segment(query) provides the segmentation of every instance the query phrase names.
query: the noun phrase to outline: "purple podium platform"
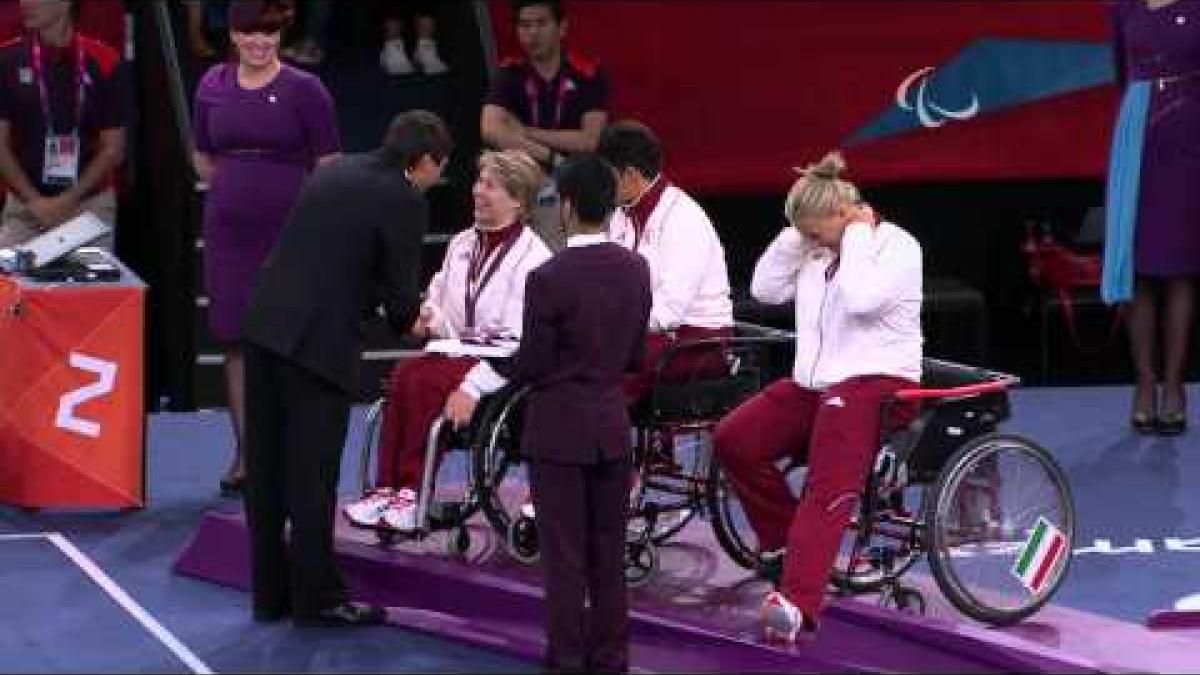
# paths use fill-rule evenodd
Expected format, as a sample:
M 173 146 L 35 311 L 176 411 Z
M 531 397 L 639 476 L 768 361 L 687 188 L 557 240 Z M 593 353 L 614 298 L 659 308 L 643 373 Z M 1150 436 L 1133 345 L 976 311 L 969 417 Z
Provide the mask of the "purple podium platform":
M 934 587 L 924 589 L 931 608 L 924 618 L 877 607 L 869 598 L 833 600 L 815 641 L 787 649 L 760 643 L 757 610 L 766 587 L 732 565 L 713 541 L 706 522 L 694 522 L 673 543 L 661 549 L 661 569 L 647 586 L 632 591 L 631 650 L 633 668 L 645 672 L 1127 672 L 1188 672 L 1200 668 L 1200 640 L 1160 632 L 1061 607 L 1049 606 L 1027 623 L 1008 629 L 990 629 L 966 620 L 946 605 Z M 539 571 L 512 561 L 483 524 L 472 527 L 473 546 L 461 559 L 445 555 L 447 535 L 437 534 L 422 542 L 384 549 L 372 534 L 338 523 L 336 553 L 353 598 L 387 605 L 391 624 L 538 661 L 544 649 Z M 176 573 L 243 590 L 249 589 L 248 543 L 241 511 L 208 513 L 175 564 Z M 929 581 L 914 577 L 914 585 L 930 587 Z

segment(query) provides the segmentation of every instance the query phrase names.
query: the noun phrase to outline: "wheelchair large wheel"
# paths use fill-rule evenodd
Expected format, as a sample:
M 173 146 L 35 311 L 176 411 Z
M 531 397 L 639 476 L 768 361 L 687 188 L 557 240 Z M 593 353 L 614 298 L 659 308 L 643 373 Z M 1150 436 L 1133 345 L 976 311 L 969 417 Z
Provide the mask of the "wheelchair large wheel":
M 1001 626 L 1014 624 L 1032 615 L 1048 602 L 1064 580 L 1070 563 L 1075 524 L 1074 509 L 1066 475 L 1048 452 L 1031 441 L 1016 435 L 990 434 L 971 440 L 951 456 L 935 483 L 925 513 L 930 564 L 936 582 L 949 601 L 964 614 L 979 621 Z
M 520 391 L 509 397 L 495 402 L 493 409 L 486 412 L 471 444 L 474 483 L 479 494 L 485 516 L 501 540 L 508 541 L 513 524 L 521 517 L 521 507 L 529 497 L 528 465 L 518 454 L 520 438 L 520 417 L 525 391 Z
M 759 566 L 758 541 L 735 491 L 717 462 L 713 461 L 710 468 L 710 475 L 706 497 L 711 526 L 718 543 L 736 564 L 748 570 L 756 570 Z

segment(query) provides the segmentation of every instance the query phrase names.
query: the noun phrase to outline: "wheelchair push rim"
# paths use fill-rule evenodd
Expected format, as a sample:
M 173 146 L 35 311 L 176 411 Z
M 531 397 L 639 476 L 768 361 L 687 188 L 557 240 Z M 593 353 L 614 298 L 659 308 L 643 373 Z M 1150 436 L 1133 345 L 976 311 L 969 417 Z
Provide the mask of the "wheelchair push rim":
M 1048 602 L 1064 580 L 1070 564 L 1075 524 L 1075 513 L 1066 476 L 1049 452 L 1031 441 L 1016 435 L 989 434 L 970 441 L 950 457 L 935 484 L 926 515 L 929 563 L 936 582 L 950 603 L 970 618 L 994 625 L 1012 625 L 1032 615 Z
M 521 506 L 528 497 L 528 465 L 515 454 L 520 442 L 518 424 L 519 407 L 526 393 L 522 391 L 499 403 L 496 409 L 483 416 L 485 423 L 478 426 L 476 438 L 471 442 L 473 483 L 476 487 L 484 514 L 493 530 L 502 541 L 508 541 L 513 524 L 519 519 Z

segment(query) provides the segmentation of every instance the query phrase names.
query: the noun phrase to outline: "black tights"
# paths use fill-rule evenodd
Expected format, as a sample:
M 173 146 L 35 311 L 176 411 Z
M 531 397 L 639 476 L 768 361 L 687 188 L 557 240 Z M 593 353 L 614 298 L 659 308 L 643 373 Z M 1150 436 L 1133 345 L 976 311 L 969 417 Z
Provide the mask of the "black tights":
M 1162 369 L 1163 397 L 1161 410 L 1175 413 L 1183 408 L 1183 380 L 1187 364 L 1191 329 L 1194 311 L 1195 283 L 1191 277 L 1177 277 L 1154 279 L 1144 278 L 1137 279 L 1134 298 L 1129 307 L 1129 331 L 1132 356 L 1137 376 L 1136 409 L 1140 411 L 1152 411 L 1154 404 L 1154 386 L 1159 380 L 1157 373 L 1159 342 L 1159 294 L 1163 295 L 1162 346 L 1163 350 Z

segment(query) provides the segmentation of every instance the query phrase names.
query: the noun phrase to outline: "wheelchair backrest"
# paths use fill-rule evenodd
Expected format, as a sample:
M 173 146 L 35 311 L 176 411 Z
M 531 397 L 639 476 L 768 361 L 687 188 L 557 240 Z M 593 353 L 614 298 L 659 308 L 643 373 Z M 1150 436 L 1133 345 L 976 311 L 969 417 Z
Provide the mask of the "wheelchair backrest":
M 773 374 L 771 347 L 776 346 L 774 342 L 758 339 L 738 338 L 698 341 L 682 346 L 693 350 L 699 349 L 711 354 L 704 367 L 694 369 L 684 376 L 657 380 L 643 403 L 635 413 L 638 424 L 714 424 L 743 401 L 760 391 Z
M 954 398 L 932 399 L 925 402 L 917 418 L 907 429 L 897 432 L 891 439 L 892 448 L 907 466 L 910 483 L 928 483 L 934 481 L 952 454 L 969 441 L 981 435 L 995 431 L 999 423 L 1010 416 L 1011 411 L 1007 391 L 998 391 Z M 930 388 L 946 388 L 979 383 L 982 371 L 952 364 L 939 363 L 933 369 L 927 364 L 923 386 Z
M 656 424 L 678 424 L 704 422 L 715 422 L 742 402 L 759 391 L 763 385 L 762 370 L 755 364 L 739 364 L 727 374 L 720 377 L 698 377 L 679 382 L 659 383 L 649 395 L 649 408 L 646 412 Z

